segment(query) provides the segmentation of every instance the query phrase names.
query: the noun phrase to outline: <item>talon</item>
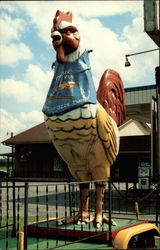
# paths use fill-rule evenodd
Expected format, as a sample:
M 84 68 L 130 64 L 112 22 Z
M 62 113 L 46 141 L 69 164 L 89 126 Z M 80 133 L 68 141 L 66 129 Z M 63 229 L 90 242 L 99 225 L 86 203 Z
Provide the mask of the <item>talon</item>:
M 62 220 L 58 220 L 58 225 L 60 226 L 64 224 L 64 221 Z
M 101 226 L 102 225 L 98 222 L 96 222 L 92 225 L 97 229 L 99 229 Z
M 79 220 L 77 221 L 77 225 L 82 225 L 87 224 L 83 221 Z
M 111 221 L 112 225 L 113 226 L 117 226 L 117 223 L 113 220 Z
M 96 223 L 96 227 L 98 230 L 101 226 L 101 224 L 100 223 Z

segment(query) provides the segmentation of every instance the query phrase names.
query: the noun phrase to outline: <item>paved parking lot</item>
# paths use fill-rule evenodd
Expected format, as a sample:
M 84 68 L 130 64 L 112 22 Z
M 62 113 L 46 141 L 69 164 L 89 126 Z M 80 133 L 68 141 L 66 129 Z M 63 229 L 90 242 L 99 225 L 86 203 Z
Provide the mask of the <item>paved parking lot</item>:
M 72 211 L 76 210 L 77 211 L 80 199 L 79 198 L 79 189 L 78 185 L 71 185 L 70 187 L 71 191 L 69 196 L 69 185 L 65 183 L 39 183 L 30 182 L 28 188 L 28 198 L 27 202 L 28 206 L 28 216 L 33 216 L 37 219 L 41 217 L 47 218 L 47 217 L 62 217 L 70 215 L 70 203 Z M 117 186 L 122 194 L 122 197 L 120 197 L 116 190 L 112 190 L 112 215 L 119 218 L 123 217 L 130 218 L 136 218 L 134 210 L 134 206 L 133 199 L 138 195 L 143 197 L 146 194 L 140 193 L 130 192 L 130 196 L 128 200 L 123 199 L 123 195 L 126 195 L 125 190 L 125 185 L 124 183 L 120 185 L 118 183 Z M 13 216 L 13 209 L 14 205 L 13 200 L 13 187 L 11 182 L 5 183 L 5 182 L 1 184 L 0 193 L 1 191 L 1 212 L 2 216 Z M 139 204 L 140 215 L 140 219 L 155 221 L 156 215 L 155 216 L 156 208 L 156 198 L 155 196 Z M 15 182 L 15 204 L 16 214 L 23 218 L 24 214 L 25 194 L 24 182 Z M 90 200 L 90 207 L 93 212 L 94 210 L 95 194 L 94 185 L 91 185 Z M 108 209 L 108 194 L 106 189 L 104 197 L 104 210 L 107 211 Z M 133 184 L 130 184 L 131 189 L 132 188 Z

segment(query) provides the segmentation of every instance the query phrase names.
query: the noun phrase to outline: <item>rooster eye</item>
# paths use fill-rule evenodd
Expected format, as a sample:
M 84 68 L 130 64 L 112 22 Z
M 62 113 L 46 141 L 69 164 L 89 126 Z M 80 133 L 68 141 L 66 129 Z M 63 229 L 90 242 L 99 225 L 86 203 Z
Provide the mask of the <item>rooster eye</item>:
M 73 26 L 69 26 L 63 29 L 60 29 L 59 31 L 62 35 L 64 33 L 68 35 L 68 32 L 72 33 L 77 32 L 77 28 Z
M 69 36 L 71 33 L 71 31 L 67 31 L 66 34 Z

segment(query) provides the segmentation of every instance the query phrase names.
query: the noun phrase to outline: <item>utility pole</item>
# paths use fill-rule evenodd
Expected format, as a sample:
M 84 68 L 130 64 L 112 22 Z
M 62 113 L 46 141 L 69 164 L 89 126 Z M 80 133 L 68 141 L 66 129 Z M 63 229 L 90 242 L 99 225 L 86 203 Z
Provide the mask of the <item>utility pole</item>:
M 155 68 L 155 72 L 156 86 L 156 91 L 157 107 L 157 174 L 160 178 L 160 66 L 159 66 Z

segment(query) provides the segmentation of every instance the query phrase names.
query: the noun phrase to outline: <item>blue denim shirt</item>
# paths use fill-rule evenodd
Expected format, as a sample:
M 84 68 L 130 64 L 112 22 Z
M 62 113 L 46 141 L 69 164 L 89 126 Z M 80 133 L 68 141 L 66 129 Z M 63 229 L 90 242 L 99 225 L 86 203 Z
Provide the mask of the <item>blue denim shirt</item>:
M 47 96 L 45 103 L 42 110 L 47 116 L 51 116 L 57 114 L 62 114 L 76 108 L 88 103 L 96 104 L 96 92 L 92 77 L 89 59 L 88 51 L 85 51 L 78 59 L 72 62 L 66 62 L 62 63 L 55 61 L 55 73 L 50 87 Z

